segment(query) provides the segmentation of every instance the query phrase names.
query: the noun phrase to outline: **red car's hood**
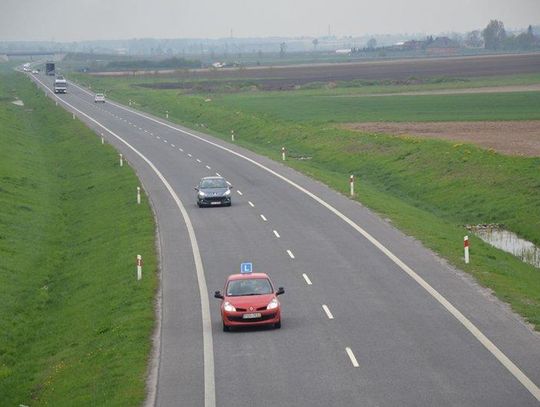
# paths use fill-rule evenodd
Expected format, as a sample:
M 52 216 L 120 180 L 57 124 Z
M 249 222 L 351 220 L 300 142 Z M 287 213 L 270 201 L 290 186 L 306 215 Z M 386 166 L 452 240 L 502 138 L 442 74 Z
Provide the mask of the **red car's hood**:
M 259 295 L 245 296 L 238 296 L 226 297 L 225 300 L 232 304 L 235 307 L 239 307 L 249 309 L 249 307 L 253 307 L 254 309 L 262 307 L 266 307 L 275 296 L 273 292 L 272 294 Z

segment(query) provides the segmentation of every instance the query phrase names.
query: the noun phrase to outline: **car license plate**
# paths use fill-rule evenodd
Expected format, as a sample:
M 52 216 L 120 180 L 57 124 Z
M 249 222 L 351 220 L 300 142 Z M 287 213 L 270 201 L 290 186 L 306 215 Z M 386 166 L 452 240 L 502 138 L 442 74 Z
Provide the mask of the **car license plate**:
M 261 313 L 250 313 L 248 314 L 243 314 L 243 319 L 250 319 L 259 318 L 261 317 Z
M 222 203 L 218 201 L 217 201 L 213 201 L 212 200 L 211 205 L 218 205 Z

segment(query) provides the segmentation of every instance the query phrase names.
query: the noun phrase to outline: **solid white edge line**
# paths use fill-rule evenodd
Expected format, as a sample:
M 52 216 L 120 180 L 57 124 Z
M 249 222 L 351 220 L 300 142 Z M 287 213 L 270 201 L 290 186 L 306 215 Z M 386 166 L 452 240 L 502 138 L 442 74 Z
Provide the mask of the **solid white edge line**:
M 326 314 L 329 320 L 330 319 L 334 319 L 334 317 L 333 315 L 329 309 L 327 305 L 323 304 L 322 307 L 322 308 Z
M 248 203 L 251 207 L 255 207 L 255 205 L 250 201 L 248 201 Z
M 261 219 L 266 222 L 267 220 L 267 218 L 262 214 L 260 214 Z
M 287 250 L 287 252 L 291 259 L 295 259 L 295 257 L 293 253 L 292 254 L 291 250 Z
M 279 233 L 275 230 L 273 230 L 273 232 L 276 237 L 276 238 L 280 238 L 280 237 Z
M 65 104 L 108 132 L 129 148 L 143 160 L 145 161 L 163 183 L 177 205 L 185 222 L 192 247 L 192 252 L 194 259 L 199 290 L 200 294 L 203 334 L 203 363 L 204 377 L 205 399 L 205 407 L 216 407 L 213 345 L 212 328 L 210 314 L 208 291 L 201 256 L 193 226 L 184 205 L 167 180 L 149 159 L 121 137 L 105 126 L 93 118 L 57 96 L 42 82 L 38 79 L 35 79 L 43 86 L 61 103 Z
M 304 273 L 302 275 L 304 279 L 308 285 L 312 285 L 312 283 L 310 279 L 307 275 L 308 274 Z
M 359 364 L 353 352 L 352 352 L 351 348 L 347 347 L 345 349 L 350 359 L 353 366 L 353 367 L 358 368 L 359 366 Z
M 231 149 L 197 135 L 186 130 L 180 129 L 171 125 L 139 112 L 125 107 L 114 102 L 111 102 L 113 105 L 181 133 L 185 134 L 222 150 L 226 151 L 255 165 L 280 179 L 304 193 L 326 208 L 340 218 L 368 240 L 424 289 L 467 329 L 523 386 L 540 402 L 540 388 L 530 379 L 488 338 L 467 318 L 443 296 L 413 270 L 370 234 L 345 215 L 322 199 L 293 181 L 260 163 Z M 93 94 L 75 84 L 72 85 L 93 96 Z

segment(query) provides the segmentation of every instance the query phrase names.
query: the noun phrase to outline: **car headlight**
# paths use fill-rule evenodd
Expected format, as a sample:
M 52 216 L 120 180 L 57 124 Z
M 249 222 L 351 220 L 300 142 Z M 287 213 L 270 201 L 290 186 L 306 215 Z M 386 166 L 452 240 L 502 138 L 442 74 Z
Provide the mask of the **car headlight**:
M 199 191 L 198 195 L 201 197 L 204 197 L 206 195 L 203 191 Z
M 229 191 L 228 189 L 224 194 L 224 196 L 229 196 L 231 193 L 230 189 Z
M 277 299 L 275 297 L 274 300 L 273 298 L 269 304 L 268 303 L 267 310 L 276 309 L 279 305 L 279 303 Z
M 223 306 L 224 310 L 228 312 L 232 312 L 236 311 L 235 307 L 227 301 L 226 301 Z

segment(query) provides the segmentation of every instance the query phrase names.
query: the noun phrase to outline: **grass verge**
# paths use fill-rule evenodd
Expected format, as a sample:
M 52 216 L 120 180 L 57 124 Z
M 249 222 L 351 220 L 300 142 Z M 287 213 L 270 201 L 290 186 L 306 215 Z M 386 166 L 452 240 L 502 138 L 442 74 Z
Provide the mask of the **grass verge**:
M 146 367 L 151 345 L 151 335 L 154 324 L 153 300 L 157 285 L 154 222 L 148 201 L 144 199 L 141 205 L 135 205 L 135 188 L 140 183 L 130 167 L 118 168 L 116 152 L 109 146 L 102 146 L 93 132 L 52 103 L 23 76 L 3 69 L 0 73 L 0 181 L 0 297 L 2 304 L 0 323 L 0 405 L 63 406 L 131 406 L 141 404 L 145 396 Z M 136 254 L 142 254 L 145 261 L 144 279 L 137 283 L 134 266 Z M 10 102 L 19 97 L 26 105 L 17 107 Z
M 465 265 L 462 260 L 462 238 L 467 233 L 464 224 L 497 223 L 540 245 L 540 158 L 509 157 L 466 144 L 434 140 L 355 133 L 336 128 L 331 115 L 321 106 L 312 110 L 300 105 L 300 119 L 295 119 L 294 111 L 306 95 L 292 93 L 213 95 L 210 103 L 200 96 L 188 96 L 176 91 L 159 91 L 130 86 L 140 80 L 84 78 L 95 87 L 110 89 L 112 96 L 121 102 L 134 101 L 137 108 L 162 116 L 167 109 L 171 119 L 194 129 L 204 123 L 204 131 L 229 141 L 231 128 L 235 130 L 236 143 L 279 161 L 281 146 L 286 146 L 290 157 L 312 157 L 308 160 L 290 160 L 286 163 L 346 194 L 349 174 L 355 174 L 358 181 L 357 192 L 360 201 L 383 216 L 391 219 L 398 228 L 417 238 L 452 264 L 470 273 L 539 329 L 540 325 L 540 271 L 512 256 L 490 246 L 472 237 L 471 264 Z M 395 112 L 383 113 L 401 120 L 414 120 L 427 109 L 431 120 L 465 120 L 458 115 L 464 105 L 468 107 L 470 120 L 493 113 L 477 103 L 490 103 L 498 113 L 505 112 L 508 119 L 534 119 L 538 114 L 527 101 L 522 105 L 528 108 L 518 112 L 513 104 L 517 98 L 523 101 L 539 97 L 537 91 L 535 95 L 515 94 L 488 95 L 490 102 L 481 95 L 422 96 L 372 98 L 362 98 L 365 104 L 374 103 L 382 111 L 393 105 Z M 356 103 L 359 99 L 349 99 L 346 103 Z M 457 108 L 449 111 L 449 103 Z

